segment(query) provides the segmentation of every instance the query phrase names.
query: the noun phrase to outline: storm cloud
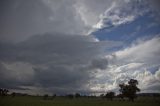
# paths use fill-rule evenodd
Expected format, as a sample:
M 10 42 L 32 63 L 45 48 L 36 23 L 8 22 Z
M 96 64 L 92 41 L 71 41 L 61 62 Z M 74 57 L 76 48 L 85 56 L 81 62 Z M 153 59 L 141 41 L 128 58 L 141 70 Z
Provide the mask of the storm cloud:
M 1 43 L 1 51 L 0 56 L 2 68 L 3 68 L 1 74 L 3 74 L 3 77 L 1 81 L 1 86 L 4 87 L 18 88 L 21 89 L 21 87 L 25 88 L 25 86 L 33 86 L 45 88 L 54 90 L 54 87 L 59 90 L 54 92 L 60 92 L 60 88 L 64 92 L 69 89 L 73 89 L 72 92 L 80 91 L 82 92 L 90 89 L 89 84 L 91 79 L 94 78 L 93 73 L 98 69 L 103 69 L 107 68 L 107 60 L 103 59 L 105 49 L 108 48 L 120 45 L 120 42 L 116 42 L 106 41 L 98 42 L 91 36 L 72 35 L 56 34 L 50 34 L 49 33 L 42 35 L 37 35 L 33 36 L 26 40 L 22 42 L 12 44 L 6 43 Z M 6 78 L 9 82 L 3 82 Z M 13 86 L 10 86 L 10 82 L 11 84 Z

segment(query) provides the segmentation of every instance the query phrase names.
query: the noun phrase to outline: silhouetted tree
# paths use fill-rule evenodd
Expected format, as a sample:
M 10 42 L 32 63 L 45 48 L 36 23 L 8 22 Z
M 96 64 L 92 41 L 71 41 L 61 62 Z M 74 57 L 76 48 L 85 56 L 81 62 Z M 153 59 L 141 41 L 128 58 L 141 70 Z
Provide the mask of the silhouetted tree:
M 119 100 L 123 100 L 124 102 L 124 98 L 123 94 L 118 94 L 117 97 L 121 99 Z
M 45 94 L 43 97 L 44 100 L 47 100 L 49 96 L 47 95 L 49 94 Z
M 10 94 L 12 95 L 10 96 L 15 97 L 16 95 L 16 93 L 14 92 Z
M 0 96 L 6 96 L 9 91 L 9 90 L 1 88 L 0 89 Z
M 0 96 L 4 95 L 3 94 L 3 90 L 4 89 L 0 88 Z
M 56 94 L 53 94 L 52 97 L 53 100 L 56 96 Z
M 73 94 L 69 94 L 65 96 L 69 98 L 69 99 L 73 99 L 74 95 Z
M 139 92 L 141 90 L 136 86 L 138 85 L 138 81 L 134 79 L 130 79 L 128 82 L 128 84 L 124 84 L 123 82 L 123 84 L 119 84 L 120 90 L 119 90 L 121 93 L 123 97 L 125 97 L 129 98 L 130 101 L 134 101 L 134 100 L 136 97 L 136 92 Z
M 106 98 L 112 101 L 115 95 L 115 93 L 113 92 L 107 92 L 107 94 L 105 96 Z
M 104 94 L 100 94 L 100 98 L 104 98 L 106 96 Z
M 78 93 L 76 93 L 75 96 L 75 98 L 78 98 L 82 96 Z

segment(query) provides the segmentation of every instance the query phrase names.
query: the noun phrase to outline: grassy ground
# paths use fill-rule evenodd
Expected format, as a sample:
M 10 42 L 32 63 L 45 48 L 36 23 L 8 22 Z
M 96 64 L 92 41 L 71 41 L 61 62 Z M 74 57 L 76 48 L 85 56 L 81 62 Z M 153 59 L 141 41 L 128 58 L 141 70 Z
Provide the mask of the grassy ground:
M 41 97 L 36 97 L 26 96 L 24 97 L 21 96 L 17 97 L 0 97 L 0 106 L 160 106 L 160 98 L 156 98 L 148 97 L 139 98 L 134 102 L 125 101 L 121 101 L 117 100 L 109 101 L 105 99 L 97 98 L 80 98 L 76 99 L 62 98 L 58 97 L 52 100 L 43 100 L 43 98 Z

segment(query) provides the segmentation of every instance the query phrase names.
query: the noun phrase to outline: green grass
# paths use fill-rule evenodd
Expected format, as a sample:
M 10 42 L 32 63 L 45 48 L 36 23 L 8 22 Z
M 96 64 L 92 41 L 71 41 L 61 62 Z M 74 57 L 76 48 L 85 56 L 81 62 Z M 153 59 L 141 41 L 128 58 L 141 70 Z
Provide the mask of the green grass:
M 52 100 L 43 100 L 43 98 L 42 97 L 38 97 L 24 96 L 25 97 L 20 96 L 18 97 L 0 97 L 0 106 L 159 106 L 160 104 L 160 98 L 144 97 L 146 98 L 139 98 L 134 102 L 125 101 L 121 101 L 117 100 L 109 101 L 105 99 L 95 98 L 81 98 L 75 99 L 62 98 L 58 97 Z

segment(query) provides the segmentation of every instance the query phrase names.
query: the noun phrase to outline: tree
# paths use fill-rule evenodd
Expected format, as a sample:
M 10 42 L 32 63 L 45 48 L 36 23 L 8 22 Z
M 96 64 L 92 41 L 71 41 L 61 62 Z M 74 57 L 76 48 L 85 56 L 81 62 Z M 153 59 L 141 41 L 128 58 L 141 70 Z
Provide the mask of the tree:
M 52 95 L 52 99 L 56 98 L 56 96 L 58 95 L 54 94 Z
M 73 94 L 69 94 L 65 96 L 69 98 L 69 99 L 73 99 L 74 97 L 74 95 Z
M 81 95 L 78 93 L 76 93 L 75 96 L 75 98 L 79 98 Z
M 123 84 L 119 84 L 120 90 L 118 91 L 120 91 L 122 96 L 124 96 L 121 98 L 126 97 L 131 101 L 135 101 L 134 100 L 136 97 L 136 92 L 139 92 L 141 90 L 136 86 L 138 85 L 138 81 L 134 79 L 130 79 L 128 82 L 128 84 L 124 84 L 123 82 Z
M 16 93 L 14 92 L 10 94 L 12 95 L 10 96 L 15 97 L 16 95 Z
M 115 93 L 113 92 L 106 92 L 108 93 L 104 96 L 107 98 L 112 101 L 115 95 Z
M 100 94 L 100 97 L 103 98 L 106 96 L 104 94 Z
M 45 94 L 43 97 L 44 100 L 47 100 L 49 96 L 47 95 L 49 94 Z
M 1 88 L 0 89 L 0 96 L 6 96 L 9 91 L 9 90 Z

